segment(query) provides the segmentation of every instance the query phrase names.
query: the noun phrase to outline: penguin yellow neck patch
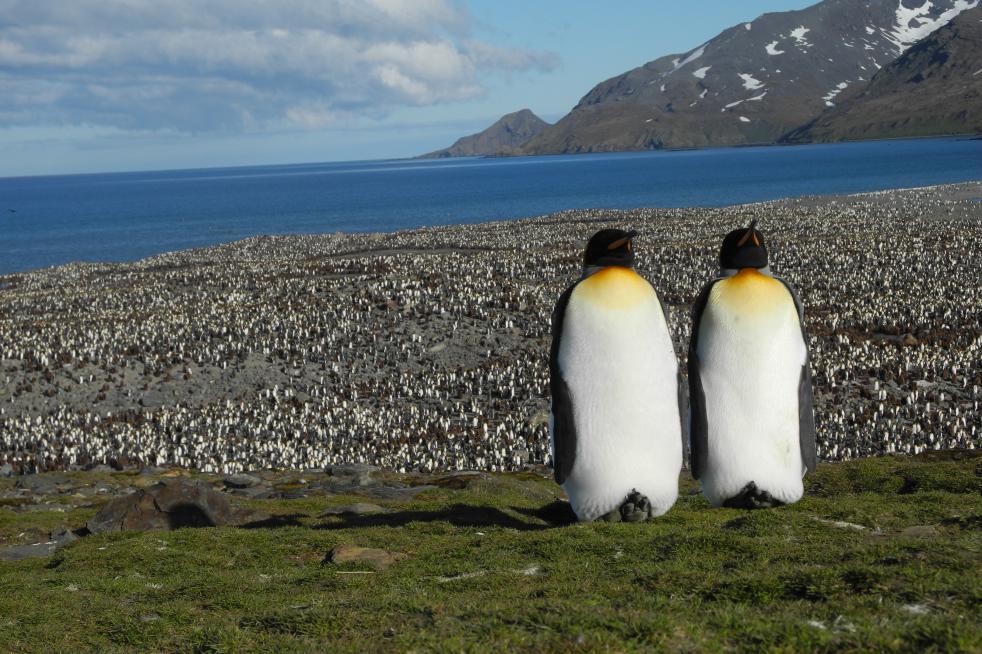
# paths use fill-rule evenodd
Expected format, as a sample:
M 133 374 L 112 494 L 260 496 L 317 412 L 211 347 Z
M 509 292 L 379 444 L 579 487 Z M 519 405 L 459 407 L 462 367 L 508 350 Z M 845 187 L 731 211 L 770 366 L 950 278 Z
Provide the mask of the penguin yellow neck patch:
M 589 276 L 578 285 L 575 294 L 582 299 L 607 308 L 628 308 L 653 295 L 653 290 L 650 284 L 633 270 L 625 267 L 617 266 L 608 266 Z
M 752 268 L 744 268 L 734 275 L 717 283 L 713 290 L 718 299 L 730 307 L 739 308 L 740 312 L 757 313 L 770 312 L 782 305 L 793 307 L 788 291 L 781 282 Z

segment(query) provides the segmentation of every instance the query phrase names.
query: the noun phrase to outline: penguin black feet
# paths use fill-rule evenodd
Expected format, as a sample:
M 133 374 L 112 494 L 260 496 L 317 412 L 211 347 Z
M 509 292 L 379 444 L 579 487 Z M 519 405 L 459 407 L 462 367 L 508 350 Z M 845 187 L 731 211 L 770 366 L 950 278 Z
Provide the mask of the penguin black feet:
M 739 494 L 724 501 L 723 506 L 728 508 L 755 509 L 771 508 L 783 505 L 783 502 L 775 498 L 767 491 L 758 488 L 754 481 L 751 481 L 743 488 Z
M 649 499 L 634 488 L 621 505 L 610 512 L 600 517 L 601 520 L 612 522 L 642 522 L 651 517 L 652 509 Z

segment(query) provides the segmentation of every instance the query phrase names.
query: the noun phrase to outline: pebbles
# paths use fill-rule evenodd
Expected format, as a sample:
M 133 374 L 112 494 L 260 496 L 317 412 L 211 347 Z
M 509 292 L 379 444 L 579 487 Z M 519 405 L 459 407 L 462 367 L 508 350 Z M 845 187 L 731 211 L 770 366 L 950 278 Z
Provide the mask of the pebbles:
M 969 184 L 833 198 L 812 198 L 709 209 L 573 210 L 531 220 L 422 229 L 391 234 L 260 237 L 211 248 L 162 255 L 131 264 L 78 264 L 0 278 L 0 474 L 72 469 L 103 463 L 118 467 L 174 465 L 227 475 L 264 468 L 325 469 L 356 462 L 403 472 L 470 469 L 515 470 L 549 462 L 547 358 L 551 309 L 561 290 L 577 278 L 584 239 L 606 225 L 638 228 L 638 266 L 671 307 L 670 325 L 684 366 L 691 300 L 715 271 L 720 240 L 728 230 L 758 217 L 772 255 L 772 268 L 798 290 L 804 302 L 812 354 L 819 455 L 827 459 L 981 446 L 979 403 L 982 399 L 982 282 L 978 273 L 978 245 L 982 238 L 982 183 Z M 337 486 L 358 487 L 365 473 L 338 472 Z

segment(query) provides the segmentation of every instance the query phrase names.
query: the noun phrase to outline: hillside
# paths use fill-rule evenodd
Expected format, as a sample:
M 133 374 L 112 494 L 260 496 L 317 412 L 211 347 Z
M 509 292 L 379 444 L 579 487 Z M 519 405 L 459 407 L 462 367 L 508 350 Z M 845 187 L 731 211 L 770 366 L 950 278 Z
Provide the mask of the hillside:
M 911 0 L 827 0 L 802 10 L 765 14 L 751 22 L 735 25 L 705 43 L 685 53 L 664 56 L 595 86 L 565 117 L 521 148 L 525 154 L 608 151 L 775 142 L 784 134 L 814 119 L 817 114 L 862 90 L 877 71 L 963 11 L 978 5 L 977 0 L 941 0 L 907 8 Z
M 879 71 L 861 94 L 825 112 L 811 123 L 790 133 L 784 140 L 788 142 L 819 142 L 873 138 L 887 138 L 953 134 L 982 133 L 982 6 L 966 11 L 907 51 L 899 58 Z
M 76 473 L 19 478 L 21 498 L 0 504 L 0 650 L 23 652 L 84 651 L 310 652 L 503 651 L 567 652 L 634 651 L 979 651 L 982 560 L 980 549 L 982 462 L 978 452 L 951 452 L 822 464 L 806 480 L 806 497 L 796 505 L 758 512 L 711 508 L 685 473 L 679 501 L 664 517 L 642 524 L 569 524 L 569 512 L 544 469 L 515 474 L 396 475 L 374 471 L 342 495 L 324 492 L 336 478 L 323 471 L 255 473 L 252 500 L 236 489 L 243 480 L 176 470 L 135 473 Z M 273 514 L 271 519 L 241 527 L 180 528 L 173 531 L 124 531 L 84 535 L 47 557 L 2 561 L 6 548 L 49 538 L 48 531 L 83 526 L 109 497 L 174 476 L 199 479 L 240 504 Z M 0 478 L 0 495 L 12 497 L 14 482 Z M 415 497 L 392 496 L 390 490 L 408 484 Z
M 467 156 L 488 156 L 502 154 L 512 154 L 522 145 L 550 126 L 528 109 L 522 110 L 505 115 L 488 128 L 478 133 L 463 137 L 447 148 L 422 155 L 418 158 L 437 158 Z

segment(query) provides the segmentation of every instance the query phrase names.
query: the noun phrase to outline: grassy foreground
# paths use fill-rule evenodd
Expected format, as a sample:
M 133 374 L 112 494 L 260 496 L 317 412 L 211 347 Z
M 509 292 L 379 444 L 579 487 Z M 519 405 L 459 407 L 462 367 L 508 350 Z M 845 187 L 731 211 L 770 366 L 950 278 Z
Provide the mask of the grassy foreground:
M 581 524 L 555 526 L 557 486 L 540 474 L 491 475 L 446 479 L 444 486 L 404 503 L 377 501 L 393 511 L 377 516 L 317 517 L 329 506 L 360 500 L 354 496 L 250 502 L 283 518 L 267 528 L 216 528 L 88 536 L 45 559 L 0 563 L 0 652 L 148 651 L 255 652 L 290 651 L 769 651 L 982 651 L 982 457 L 965 455 L 890 457 L 823 465 L 807 479 L 807 497 L 794 506 L 758 512 L 710 508 L 686 473 L 679 502 L 666 516 L 645 524 Z M 96 508 L 61 513 L 0 511 L 0 538 L 30 529 L 83 524 Z M 339 543 L 381 548 L 409 556 L 380 571 L 360 563 L 323 563 L 326 554 Z

